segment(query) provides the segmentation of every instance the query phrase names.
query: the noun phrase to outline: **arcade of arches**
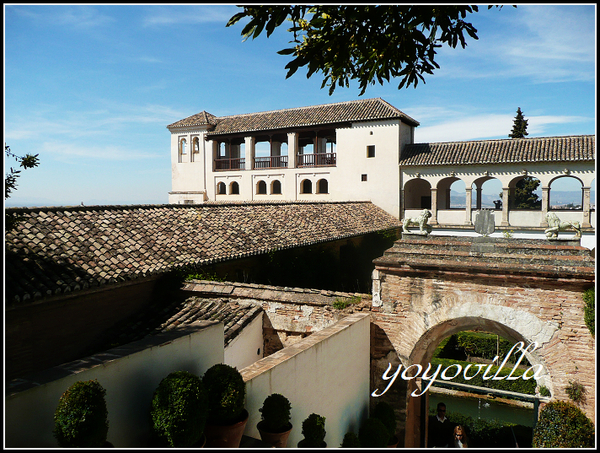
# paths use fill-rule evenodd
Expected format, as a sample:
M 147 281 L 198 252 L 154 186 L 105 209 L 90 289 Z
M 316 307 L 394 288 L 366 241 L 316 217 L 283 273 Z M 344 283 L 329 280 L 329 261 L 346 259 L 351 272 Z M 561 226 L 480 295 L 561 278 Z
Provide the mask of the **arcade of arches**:
M 566 169 L 561 173 L 554 171 L 513 171 L 503 171 L 495 176 L 486 171 L 481 174 L 469 171 L 460 174 L 453 172 L 427 175 L 417 172 L 406 176 L 402 194 L 403 211 L 430 209 L 433 215 L 429 221 L 430 225 L 447 224 L 456 224 L 473 225 L 473 211 L 483 209 L 492 209 L 498 212 L 496 224 L 500 226 L 532 226 L 547 227 L 546 215 L 549 211 L 564 209 L 553 199 L 552 188 L 566 182 L 581 194 L 568 208 L 570 214 L 575 216 L 572 220 L 578 220 L 584 229 L 591 227 L 591 212 L 595 210 L 590 197 L 594 184 L 593 173 L 586 171 L 573 171 Z M 522 209 L 514 205 L 515 193 L 518 183 L 528 177 L 539 182 L 540 202 L 535 208 Z M 457 192 L 465 194 L 455 207 L 450 195 Z M 493 200 L 485 200 L 482 194 L 490 189 L 495 196 Z M 404 217 L 412 217 L 406 213 Z M 528 215 L 522 212 L 529 211 Z
M 527 345 L 536 342 L 540 347 L 526 357 L 532 365 L 541 365 L 542 369 L 537 384 L 549 388 L 553 399 L 570 401 L 564 389 L 572 379 L 585 385 L 587 398 L 581 408 L 595 423 L 595 342 L 584 322 L 582 292 L 595 284 L 595 261 L 589 250 L 580 246 L 577 241 L 556 241 L 480 237 L 476 238 L 408 235 L 395 243 L 384 255 L 374 261 L 372 321 L 372 388 L 382 390 L 389 384 L 381 377 L 390 363 L 395 371 L 399 365 L 421 364 L 425 370 L 439 342 L 453 333 L 465 330 L 481 330 L 496 333 L 515 342 L 522 341 Z M 405 381 L 398 379 L 392 392 L 383 396 L 396 407 L 406 407 L 400 414 L 405 426 L 405 447 L 423 447 L 422 417 L 427 418 L 421 411 L 421 397 L 409 396 L 417 384 L 415 380 Z

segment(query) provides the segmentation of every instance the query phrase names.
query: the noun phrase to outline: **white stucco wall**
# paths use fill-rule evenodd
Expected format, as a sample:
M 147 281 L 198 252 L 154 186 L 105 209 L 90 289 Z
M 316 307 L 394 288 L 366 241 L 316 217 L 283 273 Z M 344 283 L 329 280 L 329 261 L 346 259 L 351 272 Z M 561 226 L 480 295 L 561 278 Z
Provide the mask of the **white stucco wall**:
M 234 367 L 240 370 L 263 358 L 264 353 L 263 348 L 264 341 L 263 338 L 263 313 L 254 319 L 250 324 L 245 327 L 241 333 L 230 342 L 225 349 L 224 354 L 224 363 Z
M 295 448 L 302 437 L 302 422 L 313 412 L 325 417 L 326 440 L 328 448 L 339 448 L 346 432 L 352 430 L 357 433 L 360 423 L 368 416 L 370 355 L 370 314 L 359 313 L 347 317 L 335 324 L 305 338 L 299 342 L 247 367 L 241 371 L 247 384 L 246 407 L 250 415 L 245 432 L 249 437 L 261 438 L 256 426 L 260 419 L 259 409 L 267 396 L 273 393 L 280 393 L 288 398 L 292 407 L 291 411 L 293 428 L 287 444 L 288 448 Z
M 162 379 L 174 371 L 185 370 L 202 377 L 206 370 L 216 363 L 223 363 L 223 323 L 211 323 L 211 325 L 192 329 L 188 327 L 178 335 L 174 332 L 158 335 L 155 339 L 163 339 L 163 343 L 150 345 L 144 340 L 125 346 L 139 351 L 110 360 L 111 350 L 115 355 L 119 349 L 110 350 L 100 356 L 107 358 L 104 362 L 58 379 L 50 380 L 33 388 L 5 397 L 5 447 L 58 447 L 51 431 L 54 427 L 53 416 L 60 397 L 69 386 L 78 381 L 96 379 L 105 388 L 109 425 L 107 440 L 117 447 L 127 447 L 146 446 L 149 435 L 149 409 L 153 393 Z

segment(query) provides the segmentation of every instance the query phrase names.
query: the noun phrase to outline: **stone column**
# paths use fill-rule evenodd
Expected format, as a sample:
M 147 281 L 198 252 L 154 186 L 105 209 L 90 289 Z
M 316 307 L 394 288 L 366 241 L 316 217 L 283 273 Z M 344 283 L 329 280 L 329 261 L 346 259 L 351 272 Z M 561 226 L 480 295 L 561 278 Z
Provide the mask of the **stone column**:
M 590 218 L 590 205 L 591 207 L 590 198 L 590 193 L 591 187 L 583 187 L 583 220 L 581 226 L 585 228 L 587 227 L 591 227 Z
M 472 188 L 466 188 L 466 210 L 465 208 L 466 213 L 465 224 L 468 225 L 472 225 L 472 218 L 471 220 L 472 215 L 471 211 L 472 207 Z M 480 195 L 478 192 L 478 196 Z
M 431 191 L 431 208 L 432 216 L 429 222 L 430 225 L 438 225 L 437 218 L 437 189 L 432 188 Z
M 547 219 L 546 216 L 549 210 L 549 201 L 550 187 L 544 187 L 543 185 L 542 190 L 542 196 L 541 207 L 542 217 L 541 221 L 540 226 L 545 228 L 548 227 Z
M 288 139 L 288 168 L 297 168 L 298 141 L 298 136 L 297 132 L 287 133 Z
M 248 136 L 244 138 L 245 142 L 245 170 L 251 170 L 254 168 L 255 148 L 256 139 L 252 136 Z
M 503 187 L 502 198 L 502 217 L 501 226 L 509 226 L 508 209 L 508 205 L 509 193 L 510 189 L 507 187 Z

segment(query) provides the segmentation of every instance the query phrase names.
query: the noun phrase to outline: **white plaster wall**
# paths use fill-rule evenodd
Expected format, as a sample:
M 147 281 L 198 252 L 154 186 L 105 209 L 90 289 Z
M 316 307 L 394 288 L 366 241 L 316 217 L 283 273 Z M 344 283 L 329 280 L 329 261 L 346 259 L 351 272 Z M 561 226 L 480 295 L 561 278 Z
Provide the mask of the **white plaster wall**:
M 337 129 L 337 164 L 334 181 L 330 186 L 333 200 L 369 200 L 394 216 L 399 217 L 399 170 L 398 163 L 400 150 L 401 130 L 401 123 L 397 121 L 356 123 L 351 128 Z M 375 157 L 367 158 L 367 148 L 370 144 L 375 146 Z M 367 182 L 360 179 L 363 174 L 367 174 Z
M 173 371 L 184 370 L 202 377 L 206 370 L 216 363 L 223 363 L 223 323 L 202 328 L 198 331 L 114 360 L 105 362 L 97 366 L 7 397 L 5 399 L 5 447 L 58 447 L 51 431 L 54 427 L 53 416 L 60 397 L 73 382 L 97 379 L 106 390 L 109 426 L 107 440 L 117 447 L 126 447 L 147 446 L 149 435 L 149 409 L 152 396 L 160 381 Z
M 313 412 L 325 417 L 326 440 L 328 448 L 339 448 L 346 432 L 352 430 L 357 433 L 361 421 L 368 416 L 370 355 L 370 316 L 366 314 L 358 314 L 347 318 L 334 325 L 315 333 L 299 342 L 260 361 L 241 371 L 247 382 L 246 407 L 250 415 L 244 434 L 257 438 L 261 438 L 255 426 L 260 420 L 260 414 L 258 410 L 267 396 L 273 393 L 280 393 L 288 398 L 292 407 L 291 411 L 293 428 L 287 444 L 288 448 L 295 448 L 302 437 L 302 422 Z M 306 349 L 302 346 L 316 342 Z M 324 336 L 322 341 L 316 340 Z
M 235 338 L 230 343 L 225 349 L 224 354 L 224 363 L 237 368 L 239 370 L 263 358 L 263 318 L 262 314 L 254 319 L 248 326 L 244 327 L 243 331 Z
M 204 131 L 197 129 L 177 132 L 171 134 L 171 161 L 172 183 L 172 192 L 179 192 L 188 191 L 192 192 L 201 191 L 206 191 L 206 184 L 204 164 L 207 150 L 210 154 L 210 148 L 204 139 Z M 183 159 L 183 162 L 179 163 L 179 140 L 185 137 L 187 152 Z M 192 153 L 192 140 L 195 136 L 199 137 L 199 153 Z

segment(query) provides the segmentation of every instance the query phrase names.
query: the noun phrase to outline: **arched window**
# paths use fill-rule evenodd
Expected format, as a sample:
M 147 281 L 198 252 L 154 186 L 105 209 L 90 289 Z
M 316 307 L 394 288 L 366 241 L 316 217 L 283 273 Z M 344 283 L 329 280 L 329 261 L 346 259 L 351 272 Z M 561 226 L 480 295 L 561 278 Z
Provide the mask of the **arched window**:
M 230 194 L 239 194 L 239 185 L 237 182 L 233 181 L 230 185 Z
M 312 183 L 310 180 L 306 179 L 302 181 L 301 186 L 301 193 L 306 194 L 311 194 L 312 192 Z
M 266 181 L 260 180 L 257 184 L 257 194 L 267 194 L 267 186 L 265 182 Z
M 193 140 L 193 153 L 199 153 L 199 138 L 197 137 L 196 136 Z
M 328 193 L 328 182 L 326 179 L 322 179 L 317 182 L 317 193 L 321 194 L 325 194 Z
M 278 180 L 274 180 L 271 185 L 271 193 L 274 194 L 280 194 L 282 193 L 281 182 Z
M 227 194 L 226 193 L 226 187 L 225 183 L 221 182 L 219 182 L 217 186 L 217 193 L 221 195 Z
M 182 155 L 185 155 L 186 153 L 186 139 L 181 139 L 180 146 L 180 150 Z

